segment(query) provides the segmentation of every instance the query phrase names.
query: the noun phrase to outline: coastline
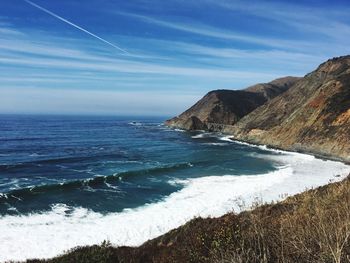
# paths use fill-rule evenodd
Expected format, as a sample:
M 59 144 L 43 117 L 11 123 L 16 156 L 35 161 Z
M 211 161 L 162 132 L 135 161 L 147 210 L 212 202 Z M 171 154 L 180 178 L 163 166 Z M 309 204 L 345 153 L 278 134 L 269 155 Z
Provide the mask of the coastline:
M 304 149 L 296 147 L 295 148 L 291 147 L 292 148 L 285 147 L 285 148 L 272 145 L 260 144 L 256 142 L 252 142 L 248 140 L 237 139 L 233 137 L 235 136 L 233 135 L 227 135 L 232 136 L 232 141 L 242 142 L 246 143 L 250 145 L 263 146 L 267 147 L 271 149 L 283 151 L 293 153 L 297 153 L 311 155 L 317 158 L 325 160 L 330 160 L 338 162 L 341 162 L 345 164 L 350 165 L 350 160 L 342 158 L 342 157 L 331 155 L 329 155 L 315 151 L 309 150 L 304 148 Z
M 212 134 L 219 133 L 225 135 L 232 141 L 240 143 L 241 142 L 253 147 L 256 146 L 266 147 L 272 150 L 278 150 L 291 153 L 297 153 L 309 155 L 325 160 L 330 160 L 338 162 L 341 162 L 345 164 L 350 165 L 350 160 L 335 155 L 331 155 L 319 152 L 318 151 L 305 148 L 304 149 L 300 147 L 280 147 L 273 145 L 267 144 L 263 144 L 256 141 L 249 140 L 245 140 L 240 138 L 236 138 L 233 133 L 226 132 L 221 130 L 223 129 L 214 130 L 210 129 L 212 130 L 195 130 L 196 132 L 209 133 L 214 133 Z M 166 126 L 176 131 L 185 132 L 191 132 L 188 130 L 182 129 L 178 127 Z
M 238 193 L 245 198 L 245 210 L 250 208 L 254 203 L 258 199 L 264 202 L 272 202 L 284 200 L 288 196 L 303 192 L 306 188 L 310 189 L 323 185 L 328 184 L 330 179 L 334 182 L 344 179 L 350 171 L 350 166 L 346 166 L 348 170 L 339 177 L 338 174 L 329 174 L 333 171 L 325 171 L 325 168 L 339 162 L 335 162 L 330 160 L 322 160 L 310 155 L 305 155 L 298 153 L 270 149 L 265 146 L 249 144 L 249 147 L 255 147 L 272 152 L 271 158 L 284 158 L 283 163 L 288 159 L 298 159 L 293 167 L 282 167 L 275 172 L 264 175 L 237 178 L 236 176 L 212 176 L 205 178 L 196 179 L 185 182 L 174 182 L 185 184 L 184 189 L 174 193 L 159 204 L 155 204 L 128 211 L 129 215 L 141 215 L 140 219 L 137 217 L 126 218 L 128 222 L 136 222 L 140 221 L 149 222 L 150 229 L 145 228 L 142 232 L 147 233 L 152 229 L 157 230 L 152 235 L 148 235 L 136 242 L 124 242 L 116 243 L 115 238 L 122 233 L 119 229 L 110 230 L 116 233 L 110 233 L 115 237 L 110 240 L 113 246 L 138 246 L 150 239 L 156 238 L 164 234 L 185 224 L 194 218 L 198 217 L 219 217 L 224 215 L 233 211 L 240 212 L 239 207 L 242 204 L 236 204 L 236 208 L 233 200 L 242 201 L 237 194 Z M 162 202 L 165 209 L 172 207 L 175 209 L 167 212 L 169 218 L 162 216 L 162 220 L 173 220 L 177 213 L 176 211 L 192 211 L 193 213 L 182 219 L 178 218 L 176 222 L 170 225 L 160 227 L 156 218 L 151 217 L 147 217 L 143 210 L 149 211 L 149 215 L 155 214 L 159 217 L 159 209 L 154 210 L 155 205 L 162 206 Z M 293 181 L 293 173 L 299 173 L 292 170 L 303 164 L 310 162 L 308 169 L 304 166 L 302 169 L 314 171 L 315 167 L 321 166 L 325 176 L 321 181 L 315 182 L 313 178 L 302 175 L 297 181 Z M 47 258 L 55 256 L 72 247 L 97 244 L 101 243 L 103 239 L 96 242 L 78 243 L 74 246 L 69 246 L 62 250 L 41 258 Z M 102 218 L 97 214 L 92 214 L 87 211 L 78 210 L 82 215 L 93 220 L 99 220 Z M 197 210 L 193 211 L 193 204 L 200 203 L 210 205 L 218 210 L 213 212 L 213 208 L 205 210 L 199 206 Z M 115 221 L 122 225 L 124 224 L 116 217 L 111 215 L 108 219 L 104 218 L 105 222 L 110 221 Z M 205 193 L 208 195 L 203 199 L 192 199 L 199 193 Z M 106 224 L 101 226 L 100 232 L 112 229 L 110 225 Z M 287 192 L 291 186 L 291 182 L 298 185 L 295 190 Z M 237 143 L 248 144 L 245 142 L 233 141 L 223 136 L 221 140 L 229 140 L 233 143 Z M 271 189 L 280 189 L 279 193 L 271 194 Z M 180 200 L 186 200 L 186 203 L 175 203 Z M 224 199 L 215 199 L 216 196 L 225 197 Z M 62 220 L 63 226 L 65 222 L 63 217 L 56 220 Z M 55 232 L 55 229 L 47 229 L 47 231 Z M 73 230 L 68 224 L 65 228 Z M 138 225 L 132 225 L 132 228 L 138 228 Z M 310 182 L 309 187 L 305 182 L 309 180 Z M 260 198 L 265 192 L 265 199 Z M 130 235 L 128 234 L 124 237 L 130 239 Z M 65 210 L 64 206 L 57 209 Z M 346 165 L 342 162 L 341 166 Z M 19 258 L 16 260 L 25 260 Z M 255 188 L 259 186 L 258 190 Z
M 238 214 L 229 213 L 217 218 L 196 218 L 177 228 L 161 236 L 146 242 L 138 247 L 114 247 L 110 242 L 104 242 L 100 245 L 80 247 L 71 250 L 55 258 L 43 261 L 39 260 L 30 261 L 31 263 L 38 262 L 94 262 L 151 262 L 155 263 L 172 262 L 232 262 L 232 260 L 241 260 L 237 262 L 260 262 L 264 259 L 274 263 L 280 260 L 290 260 L 287 262 L 313 262 L 318 255 L 319 260 L 330 258 L 343 262 L 350 251 L 349 242 L 344 246 L 336 256 L 332 252 L 336 243 L 334 239 L 328 239 L 328 235 L 332 238 L 342 234 L 346 225 L 350 222 L 349 205 L 350 173 L 344 180 L 326 185 L 291 196 L 282 201 L 271 204 L 255 203 L 253 210 L 246 211 Z M 318 226 L 322 227 L 325 232 L 320 232 Z M 310 249 L 305 248 L 306 244 Z
M 262 146 L 267 147 L 271 149 L 279 150 L 288 152 L 292 152 L 311 155 L 321 159 L 337 161 L 350 165 L 350 155 L 346 158 L 341 156 L 337 154 L 331 154 L 323 152 L 318 150 L 314 147 L 302 146 L 299 142 L 285 147 L 281 146 L 281 143 L 277 144 L 277 143 L 273 144 L 269 143 L 261 143 L 258 138 L 253 139 L 249 139 L 249 136 L 245 135 L 239 135 L 239 137 L 236 136 L 235 132 L 231 132 L 234 126 L 224 125 L 229 127 L 224 128 L 219 125 L 219 128 L 213 128 L 201 130 L 187 130 L 176 126 L 168 125 L 168 127 L 175 130 L 189 131 L 195 131 L 207 133 L 220 133 L 229 136 L 233 141 L 242 142 L 252 146 Z
M 256 0 L 248 2 L 240 0 L 169 1 L 141 0 L 127 1 L 21 0 L 17 1 L 2 1 L 0 16 L 0 65 L 1 69 L 0 126 L 0 263 L 350 263 L 350 15 L 350 1 L 310 1 Z

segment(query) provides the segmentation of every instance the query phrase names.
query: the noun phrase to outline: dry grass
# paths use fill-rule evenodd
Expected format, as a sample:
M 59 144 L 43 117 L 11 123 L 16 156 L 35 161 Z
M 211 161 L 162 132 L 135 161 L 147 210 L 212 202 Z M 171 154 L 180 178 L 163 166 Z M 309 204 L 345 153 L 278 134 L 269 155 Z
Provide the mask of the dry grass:
M 48 261 L 49 262 L 204 262 L 227 263 L 324 263 L 332 262 L 337 263 L 350 263 L 350 179 L 348 178 L 341 182 L 332 184 L 291 197 L 282 202 L 276 204 L 258 206 L 254 209 L 237 215 L 233 214 L 228 214 L 220 218 L 212 219 L 195 219 L 181 227 L 146 243 L 138 248 L 114 248 L 108 245 L 79 248 L 72 251 L 67 254 Z
M 240 223 L 235 231 L 241 234 L 237 235 L 228 229 L 227 234 L 233 233 L 236 239 L 240 240 L 240 244 L 233 242 L 231 248 L 223 251 L 216 255 L 216 262 L 279 262 L 287 263 L 296 262 L 300 263 L 323 262 L 332 262 L 337 263 L 346 262 L 350 262 L 350 180 L 348 179 L 343 182 L 320 188 L 316 190 L 306 192 L 295 197 L 292 197 L 281 203 L 271 206 L 263 206 L 243 215 L 240 219 Z

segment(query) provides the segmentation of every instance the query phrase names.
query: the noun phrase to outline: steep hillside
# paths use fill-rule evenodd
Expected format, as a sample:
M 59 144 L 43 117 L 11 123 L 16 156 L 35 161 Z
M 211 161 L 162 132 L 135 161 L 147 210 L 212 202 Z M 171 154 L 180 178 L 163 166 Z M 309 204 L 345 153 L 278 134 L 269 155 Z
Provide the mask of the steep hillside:
M 164 263 L 201 262 L 243 262 L 250 263 L 273 262 L 296 262 L 300 263 L 321 262 L 337 262 L 342 263 L 349 262 L 350 254 L 350 178 L 341 182 L 332 184 L 291 197 L 274 205 L 265 205 L 240 214 L 228 214 L 219 218 L 195 219 L 184 225 L 164 235 L 149 241 L 138 247 L 113 247 L 107 242 L 99 246 L 77 248 L 64 255 L 48 260 L 29 260 L 28 263 L 45 262 L 51 263 L 102 262 Z
M 320 65 L 317 69 L 300 80 L 291 88 L 284 93 L 266 103 L 249 114 L 239 121 L 234 127 L 225 129 L 226 131 L 235 135 L 235 138 L 255 143 L 266 144 L 285 149 L 311 152 L 317 154 L 329 156 L 336 156 L 346 161 L 350 161 L 350 55 L 332 59 Z
M 167 121 L 165 125 L 190 130 L 203 130 L 208 129 L 207 123 L 217 123 L 229 125 L 233 125 L 240 119 L 269 100 L 284 92 L 296 82 L 300 78 L 292 77 L 280 78 L 269 83 L 255 85 L 244 90 L 218 90 L 212 91 L 207 94 L 193 106 L 177 117 Z
M 301 78 L 295 77 L 285 77 L 283 78 L 279 78 L 272 81 L 268 83 L 258 84 L 252 86 L 245 89 L 245 91 L 253 92 L 262 94 L 267 100 L 270 100 L 277 96 L 286 91 L 293 85 Z

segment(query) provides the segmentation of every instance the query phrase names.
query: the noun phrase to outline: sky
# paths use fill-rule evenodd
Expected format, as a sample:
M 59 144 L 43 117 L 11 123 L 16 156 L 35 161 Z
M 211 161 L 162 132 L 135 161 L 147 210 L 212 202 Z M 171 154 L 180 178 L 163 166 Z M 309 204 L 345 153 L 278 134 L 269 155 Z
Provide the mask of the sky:
M 350 1 L 263 1 L 203 0 L 190 1 L 180 0 L 26 0 L 0 0 L 0 113 L 126 115 L 143 115 L 172 116 L 180 113 L 209 91 L 215 89 L 240 89 L 256 83 L 267 82 L 282 76 L 303 76 L 316 68 L 319 64 L 332 57 L 350 54 Z

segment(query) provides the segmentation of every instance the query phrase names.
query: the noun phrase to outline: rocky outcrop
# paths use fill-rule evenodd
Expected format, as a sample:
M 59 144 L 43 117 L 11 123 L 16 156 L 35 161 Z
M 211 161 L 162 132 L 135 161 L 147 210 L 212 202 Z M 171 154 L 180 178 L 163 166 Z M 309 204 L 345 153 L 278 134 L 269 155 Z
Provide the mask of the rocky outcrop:
M 192 116 L 186 120 L 183 124 L 183 128 L 187 130 L 205 130 L 207 129 L 207 125 L 203 123 L 200 119 L 195 116 Z
M 332 59 L 322 64 L 314 71 L 304 77 L 284 93 L 269 101 L 243 118 L 233 127 L 229 127 L 224 131 L 234 134 L 235 138 L 255 143 L 265 144 L 284 149 L 309 152 L 320 155 L 338 157 L 346 161 L 350 161 L 350 55 Z
M 244 90 L 218 90 L 212 91 L 207 94 L 192 107 L 177 117 L 170 120 L 166 121 L 166 125 L 177 128 L 189 130 L 204 129 L 211 127 L 216 124 L 233 125 L 243 117 L 268 101 L 280 94 L 284 92 L 300 78 L 292 77 L 280 78 L 269 83 L 255 85 Z

